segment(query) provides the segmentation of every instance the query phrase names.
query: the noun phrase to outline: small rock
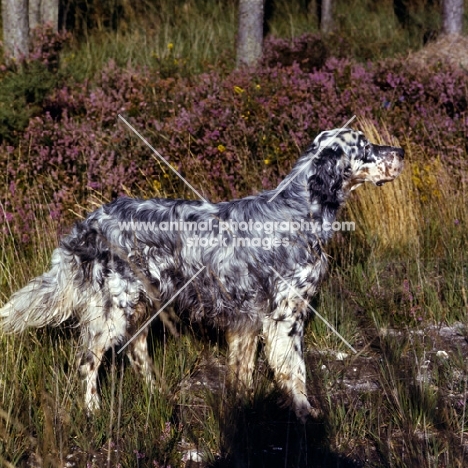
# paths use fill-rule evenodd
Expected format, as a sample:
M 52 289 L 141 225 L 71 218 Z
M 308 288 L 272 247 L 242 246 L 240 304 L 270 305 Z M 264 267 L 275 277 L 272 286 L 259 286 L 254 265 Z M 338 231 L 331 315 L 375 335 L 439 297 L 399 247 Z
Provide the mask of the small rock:
M 336 360 L 341 361 L 345 360 L 348 356 L 348 354 L 343 352 L 340 352 L 336 353 Z
M 182 460 L 185 463 L 189 461 L 199 463 L 203 462 L 203 457 L 201 453 L 198 450 L 194 449 L 190 449 L 186 451 L 185 451 L 183 455 Z

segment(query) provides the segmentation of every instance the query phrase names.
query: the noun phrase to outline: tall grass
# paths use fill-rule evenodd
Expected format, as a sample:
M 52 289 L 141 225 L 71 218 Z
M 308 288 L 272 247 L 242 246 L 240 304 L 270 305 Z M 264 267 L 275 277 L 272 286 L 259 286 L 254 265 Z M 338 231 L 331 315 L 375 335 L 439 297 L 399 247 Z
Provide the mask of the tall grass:
M 235 2 L 200 2 L 188 1 L 179 3 L 163 2 L 158 6 L 150 5 L 146 14 L 132 15 L 127 18 L 122 18 L 117 29 L 102 27 L 87 32 L 84 39 L 76 40 L 62 58 L 63 69 L 79 80 L 93 76 L 110 60 L 114 60 L 119 66 L 136 65 L 160 68 L 163 74 L 171 75 L 177 72 L 185 76 L 202 72 L 209 66 L 231 66 L 235 63 L 236 7 Z
M 375 243 L 377 248 L 387 248 L 393 246 L 406 247 L 417 250 L 419 246 L 419 238 L 420 228 L 423 222 L 419 198 L 414 184 L 412 171 L 414 164 L 421 164 L 423 158 L 419 158 L 418 162 L 414 161 L 414 148 L 407 143 L 405 159 L 405 170 L 394 182 L 381 187 L 375 187 L 368 184 L 356 191 L 348 205 L 348 210 L 351 218 L 356 224 L 358 234 L 371 244 Z M 360 122 L 360 126 L 365 135 L 375 144 L 401 146 L 399 142 L 390 136 L 385 128 L 378 128 L 370 122 L 364 120 Z
M 74 364 L 79 345 L 76 329 L 69 324 L 59 329 L 34 330 L 19 336 L 0 336 L 0 464 L 7 466 L 40 466 L 145 467 L 180 466 L 190 450 L 202 455 L 210 466 L 344 466 L 407 467 L 466 466 L 467 396 L 466 332 L 468 305 L 467 234 L 468 208 L 466 180 L 449 170 L 439 159 L 429 159 L 410 141 L 402 140 L 407 154 L 407 167 L 399 180 L 380 188 L 360 187 L 351 199 L 347 215 L 357 222 L 357 232 L 339 234 L 327 249 L 331 256 L 331 273 L 313 304 L 358 351 L 356 356 L 320 321 L 312 317 L 305 338 L 310 400 L 324 411 L 324 419 L 302 427 L 284 407 L 261 353 L 252 398 L 240 402 L 225 389 L 225 350 L 221 334 L 210 337 L 188 324 L 178 340 L 161 324 L 152 329 L 151 341 L 159 390 L 152 396 L 122 357 L 109 353 L 100 377 L 103 411 L 89 419 L 83 409 L 82 386 Z M 184 74 L 193 76 L 209 66 L 230 68 L 234 64 L 235 2 L 188 1 L 180 2 L 143 3 L 145 18 L 132 6 L 114 29 L 103 21 L 82 34 L 85 40 L 74 42 L 62 58 L 62 67 L 80 80 L 98 73 L 108 60 L 160 68 L 162 75 Z M 341 2 L 337 2 L 337 26 L 349 46 L 345 51 L 364 59 L 396 54 L 422 44 L 424 28 L 415 26 L 430 10 L 424 2 L 410 3 L 408 15 L 412 26 L 402 26 L 393 13 L 393 2 Z M 0 290 L 2 302 L 32 277 L 47 269 L 51 252 L 58 242 L 59 226 L 37 208 L 29 246 L 15 244 L 7 229 L 0 234 Z M 306 8 L 305 3 L 279 1 L 269 16 L 270 32 L 287 37 L 318 28 L 314 5 Z M 363 120 L 362 129 L 376 142 L 391 143 L 383 121 L 378 128 Z M 132 195 L 167 194 L 153 180 Z M 262 180 L 264 167 L 260 160 L 249 163 L 251 180 Z M 29 202 L 43 207 L 41 190 L 32 183 Z M 197 178 L 208 183 L 212 178 L 199 163 Z M 177 183 L 168 182 L 168 192 L 177 195 Z M 339 51 L 339 42 L 331 35 L 329 43 Z
M 76 8 L 75 20 L 66 25 L 76 32 L 78 37 L 63 57 L 62 66 L 73 76 L 80 80 L 86 77 L 92 77 L 111 59 L 121 66 L 128 64 L 161 68 L 167 74 L 179 73 L 186 75 L 202 72 L 209 66 L 231 69 L 235 63 L 235 46 L 237 21 L 235 1 L 180 0 L 172 2 L 161 2 L 147 1 L 140 4 L 104 2 L 100 8 L 90 3 L 87 10 Z M 331 54 L 357 58 L 364 61 L 404 54 L 411 50 L 418 50 L 427 39 L 435 36 L 440 24 L 440 12 L 437 5 L 430 1 L 412 2 L 399 2 L 398 9 L 393 1 L 374 2 L 370 0 L 355 0 L 351 3 L 339 0 L 335 4 L 335 32 L 325 40 Z M 280 37 L 293 38 L 302 34 L 319 31 L 317 1 L 308 2 L 280 0 L 268 3 L 265 14 L 265 32 Z

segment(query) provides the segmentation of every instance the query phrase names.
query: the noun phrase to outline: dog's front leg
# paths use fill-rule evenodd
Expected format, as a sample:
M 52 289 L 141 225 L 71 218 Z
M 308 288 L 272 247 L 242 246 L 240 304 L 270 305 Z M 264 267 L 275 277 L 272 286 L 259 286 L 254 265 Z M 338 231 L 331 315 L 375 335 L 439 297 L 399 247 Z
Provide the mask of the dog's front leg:
M 228 345 L 228 363 L 231 383 L 237 392 L 249 392 L 252 388 L 253 382 L 252 378 L 255 364 L 258 340 L 258 330 L 247 330 L 228 331 L 226 333 L 226 338 Z
M 264 319 L 263 334 L 264 335 L 266 356 L 270 366 L 274 373 L 276 382 L 285 393 L 289 400 L 297 416 L 304 423 L 309 415 L 317 416 L 319 412 L 311 407 L 306 395 L 306 370 L 303 355 L 303 314 L 295 308 L 291 308 L 287 306 L 280 307 Z

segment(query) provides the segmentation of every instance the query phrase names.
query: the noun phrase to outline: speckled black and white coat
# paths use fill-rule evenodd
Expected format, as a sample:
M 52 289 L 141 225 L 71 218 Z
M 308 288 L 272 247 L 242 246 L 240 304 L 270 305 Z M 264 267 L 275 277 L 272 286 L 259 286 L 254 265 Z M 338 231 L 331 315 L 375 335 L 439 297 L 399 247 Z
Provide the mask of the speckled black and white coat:
M 345 128 L 321 133 L 308 148 L 278 188 L 242 199 L 215 204 L 199 201 L 160 199 L 143 200 L 122 198 L 103 206 L 78 223 L 53 253 L 51 270 L 32 281 L 14 295 L 0 311 L 1 325 L 6 332 L 22 332 L 25 328 L 59 324 L 74 315 L 80 325 L 83 347 L 80 369 L 86 384 L 85 402 L 90 411 L 99 408 L 97 385 L 98 368 L 106 350 L 129 340 L 144 320 L 148 310 L 156 311 L 161 303 L 165 303 L 199 272 L 197 277 L 176 297 L 176 311 L 186 311 L 195 320 L 204 320 L 225 330 L 229 348 L 228 359 L 236 385 L 250 387 L 259 337 L 263 338 L 266 357 L 278 384 L 284 391 L 299 418 L 304 419 L 313 411 L 306 397 L 306 372 L 302 352 L 304 322 L 307 315 L 307 301 L 316 291 L 327 269 L 327 260 L 323 247 L 334 231 L 327 229 L 291 229 L 292 223 L 311 222 L 331 225 L 350 191 L 367 180 L 379 186 L 396 178 L 403 168 L 403 149 L 373 145 L 360 132 Z M 152 385 L 152 367 L 147 350 L 145 330 L 129 346 L 129 360 Z M 160 229 L 166 223 L 192 222 L 192 230 Z M 247 226 L 250 220 L 250 226 L 242 231 L 224 228 L 244 221 Z M 275 230 L 265 230 L 262 226 L 275 224 Z M 237 237 L 245 240 L 239 245 Z

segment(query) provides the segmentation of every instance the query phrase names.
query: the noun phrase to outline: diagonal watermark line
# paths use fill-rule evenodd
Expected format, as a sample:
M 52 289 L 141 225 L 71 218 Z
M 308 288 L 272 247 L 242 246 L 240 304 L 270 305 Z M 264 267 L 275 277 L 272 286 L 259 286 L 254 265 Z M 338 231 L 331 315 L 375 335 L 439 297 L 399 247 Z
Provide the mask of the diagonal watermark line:
M 125 119 L 122 115 L 118 114 L 118 117 L 138 136 L 153 152 L 161 161 L 167 165 L 169 169 L 175 173 L 198 197 L 205 202 L 209 203 L 181 174 L 174 168 L 170 164 L 143 136 Z
M 358 354 L 356 350 L 338 331 L 323 317 L 308 303 L 307 307 L 313 311 L 325 324 L 328 327 L 356 354 Z M 274 272 L 286 285 L 296 296 L 302 299 L 302 295 L 290 284 L 271 266 L 270 267 Z
M 323 150 L 333 142 L 339 132 L 347 127 L 356 117 L 354 114 L 343 126 L 336 130 L 335 134 L 327 139 L 319 149 L 315 156 L 319 156 Z M 302 170 L 297 172 L 295 175 L 268 200 L 268 203 L 272 202 L 286 187 L 292 183 L 295 179 L 305 168 L 305 165 Z
M 133 342 L 144 329 L 164 310 L 183 290 L 206 268 L 206 266 L 202 266 L 193 277 L 178 290 L 156 313 L 142 325 L 138 331 L 119 349 L 118 354 L 120 354 L 127 346 Z

